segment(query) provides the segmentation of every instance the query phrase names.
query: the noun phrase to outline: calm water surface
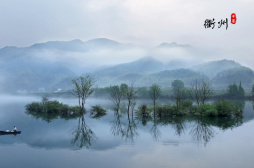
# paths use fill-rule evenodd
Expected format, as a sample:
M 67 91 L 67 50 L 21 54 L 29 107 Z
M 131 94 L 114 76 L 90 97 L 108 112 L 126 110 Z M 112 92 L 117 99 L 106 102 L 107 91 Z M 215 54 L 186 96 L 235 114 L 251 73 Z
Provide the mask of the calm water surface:
M 145 121 L 137 118 L 130 118 L 129 121 L 125 113 L 118 116 L 110 109 L 111 102 L 107 100 L 88 99 L 87 107 L 98 104 L 107 109 L 107 115 L 96 119 L 87 114 L 82 118 L 71 119 L 67 120 L 63 119 L 50 119 L 46 120 L 25 114 L 25 105 L 33 101 L 40 101 L 40 98 L 6 96 L 0 96 L 0 130 L 12 129 L 15 124 L 22 134 L 16 136 L 10 135 L 0 135 L 0 154 L 1 160 L 0 167 L 3 168 L 29 167 L 44 168 L 58 167 L 67 168 L 71 167 L 80 168 L 108 167 L 113 168 L 136 168 L 145 167 L 150 168 L 181 167 L 191 167 L 195 168 L 204 167 L 222 167 L 226 168 L 243 167 L 248 168 L 254 165 L 253 155 L 254 147 L 254 114 L 252 102 L 245 102 L 244 111 L 244 117 L 238 120 L 222 119 L 224 120 L 212 119 L 195 119 L 187 118 L 163 119 L 154 121 L 149 119 Z M 78 101 L 74 99 L 62 99 L 58 98 L 59 101 L 71 105 L 75 105 Z M 122 111 L 126 111 L 123 107 Z

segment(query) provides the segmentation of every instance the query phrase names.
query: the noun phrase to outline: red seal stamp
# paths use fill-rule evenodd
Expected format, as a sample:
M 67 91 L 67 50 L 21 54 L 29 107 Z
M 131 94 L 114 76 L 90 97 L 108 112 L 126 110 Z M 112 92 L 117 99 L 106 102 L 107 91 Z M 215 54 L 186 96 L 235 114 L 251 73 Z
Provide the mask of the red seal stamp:
M 234 24 L 236 23 L 237 17 L 236 19 L 236 15 L 237 14 L 233 13 L 231 15 L 231 23 Z

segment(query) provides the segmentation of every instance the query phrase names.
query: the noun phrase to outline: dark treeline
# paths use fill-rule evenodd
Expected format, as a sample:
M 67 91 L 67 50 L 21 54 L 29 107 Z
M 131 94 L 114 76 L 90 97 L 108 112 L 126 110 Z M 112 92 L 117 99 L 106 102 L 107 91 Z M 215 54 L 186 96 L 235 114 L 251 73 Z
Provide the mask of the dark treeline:
M 211 88 L 212 89 L 212 93 L 210 96 L 211 99 L 240 99 L 238 100 L 245 99 L 254 99 L 254 83 L 252 89 L 246 91 L 241 84 L 241 82 L 239 82 L 239 84 L 235 83 L 229 84 L 226 90 L 214 90 Z M 183 82 L 180 80 L 175 80 L 167 87 L 160 87 L 161 93 L 159 98 L 162 99 L 173 99 L 175 91 L 173 84 L 174 85 L 178 83 L 176 82 L 180 82 L 180 86 L 182 85 L 184 89 L 185 94 L 184 98 L 186 99 L 186 98 L 190 99 L 192 98 L 190 94 L 189 93 L 194 86 L 195 88 L 195 83 L 196 81 L 193 82 L 191 87 L 185 87 Z M 90 96 L 89 94 L 90 97 L 99 98 L 110 98 L 110 91 L 112 87 L 118 85 L 112 85 L 112 86 L 104 87 L 103 88 L 95 87 L 94 86 L 93 91 Z M 138 96 L 135 98 L 142 99 L 150 99 L 150 87 L 148 86 L 141 87 L 137 87 L 133 86 L 138 92 L 136 96 Z M 38 95 L 42 97 L 48 97 L 52 96 L 57 97 L 72 97 L 73 95 L 73 90 L 69 90 L 67 91 L 63 91 L 55 93 L 39 93 L 35 94 Z M 124 83 L 123 83 L 122 85 L 128 85 Z M 206 82 L 207 84 L 210 82 Z
M 232 99 L 243 99 L 254 98 L 254 83 L 250 94 L 246 94 L 246 92 L 244 88 L 242 86 L 240 81 L 239 84 L 233 83 L 234 84 L 229 84 L 226 90 L 213 90 L 211 87 L 212 93 L 210 97 L 210 98 L 214 98 L 221 99 L 219 98 Z M 160 87 L 161 92 L 160 97 L 161 98 L 173 99 L 175 92 L 175 86 L 179 84 L 180 88 L 184 88 L 184 89 L 187 94 L 185 94 L 185 98 L 191 98 L 191 94 L 188 94 L 194 86 L 196 81 L 194 81 L 191 87 L 185 87 L 183 82 L 180 80 L 174 80 L 169 87 Z M 109 98 L 110 96 L 110 90 L 112 86 L 108 87 L 100 88 L 94 88 L 94 93 L 90 96 L 94 97 L 99 98 Z M 135 87 L 138 92 L 137 97 L 138 98 L 142 98 L 147 99 L 145 98 L 150 98 L 150 87 Z M 205 83 L 208 84 L 208 82 Z

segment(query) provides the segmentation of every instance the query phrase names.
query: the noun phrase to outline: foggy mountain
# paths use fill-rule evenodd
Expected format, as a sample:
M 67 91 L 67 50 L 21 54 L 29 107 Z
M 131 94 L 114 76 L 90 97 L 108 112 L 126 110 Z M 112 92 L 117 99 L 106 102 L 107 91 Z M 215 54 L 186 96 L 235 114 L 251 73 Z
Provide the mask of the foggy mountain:
M 218 73 L 223 71 L 226 70 L 239 67 L 241 66 L 240 64 L 232 60 L 228 60 L 224 59 L 225 60 L 213 61 L 212 61 L 198 65 L 192 67 L 190 68 L 196 71 L 201 72 L 208 76 L 210 78 L 211 78 L 215 77 Z
M 239 84 L 239 82 L 241 82 L 243 87 L 246 88 L 250 88 L 253 86 L 254 80 L 254 71 L 249 68 L 242 66 L 238 66 L 240 67 L 237 67 L 225 70 L 218 73 L 212 80 L 212 82 L 216 87 L 221 88 L 225 87 L 229 84 L 233 84 L 234 83 Z
M 70 41 L 51 41 L 44 43 L 40 43 L 32 45 L 30 48 L 37 49 L 48 49 L 64 51 L 79 52 L 87 52 L 96 49 L 96 50 L 101 49 L 112 49 L 110 48 L 117 49 L 122 49 L 130 47 L 135 47 L 135 45 L 131 44 L 124 44 L 111 40 L 104 38 L 97 38 L 99 39 L 94 39 L 84 42 L 78 39 Z
M 225 87 L 231 82 L 237 82 L 242 81 L 243 86 L 249 87 L 254 80 L 253 73 L 251 69 L 242 66 L 237 62 L 226 60 L 213 61 L 204 63 L 201 57 L 205 59 L 204 53 L 197 54 L 199 50 L 189 45 L 183 45 L 175 43 L 163 43 L 156 47 L 149 49 L 132 44 L 118 42 L 104 38 L 100 38 L 82 42 L 81 40 L 63 41 L 53 41 L 35 44 L 29 47 L 17 48 L 19 47 L 5 47 L 0 50 L 0 90 L 7 92 L 32 92 L 55 91 L 59 89 L 70 89 L 72 79 L 82 74 L 89 74 L 95 77 L 99 87 L 125 83 L 129 84 L 133 83 L 138 86 L 149 86 L 153 83 L 157 83 L 163 86 L 170 86 L 172 81 L 176 79 L 180 79 L 184 81 L 187 86 L 195 79 L 211 80 L 214 84 L 214 86 Z M 240 75 L 246 78 L 239 78 Z M 232 80 L 225 80 L 228 78 Z
M 162 71 L 163 70 L 166 68 L 166 65 L 152 57 L 144 57 L 140 59 L 139 59 L 136 61 L 135 61 L 128 63 L 121 64 L 107 68 L 97 71 L 94 74 L 98 77 L 109 76 L 113 77 L 121 75 L 123 75 L 131 73 L 138 73 L 145 74 Z
M 190 69 L 182 69 L 184 68 L 179 69 L 169 70 L 168 66 L 170 63 L 165 64 L 151 57 L 145 57 L 135 61 L 128 63 L 122 64 L 107 68 L 90 74 L 92 76 L 97 80 L 100 86 L 107 86 L 117 84 L 126 83 L 128 84 L 133 83 L 137 86 L 149 86 L 155 83 L 164 86 L 170 86 L 172 81 L 176 79 L 181 79 L 189 85 L 194 79 L 202 79 L 206 80 L 209 78 L 204 75 L 198 72 L 196 72 Z
M 247 88 L 251 87 L 254 81 L 253 71 L 249 68 L 242 66 L 238 63 L 231 60 L 226 60 L 212 61 L 197 65 L 189 68 L 184 66 L 174 69 L 170 69 L 168 65 L 176 63 L 173 61 L 165 64 L 151 57 L 146 57 L 130 63 L 122 64 L 101 70 L 90 74 L 95 77 L 97 81 L 99 86 L 106 86 L 124 83 L 128 84 L 133 83 L 137 86 L 149 86 L 155 83 L 166 87 L 170 86 L 172 82 L 176 79 L 180 79 L 184 82 L 186 86 L 190 86 L 194 80 L 203 80 L 211 82 L 215 88 L 226 88 L 229 84 L 238 83 L 241 81 L 243 86 Z
M 178 44 L 175 42 L 171 42 L 173 43 L 162 43 L 156 48 L 174 48 L 178 47 L 187 48 L 191 48 L 191 46 L 189 45 L 184 45 Z

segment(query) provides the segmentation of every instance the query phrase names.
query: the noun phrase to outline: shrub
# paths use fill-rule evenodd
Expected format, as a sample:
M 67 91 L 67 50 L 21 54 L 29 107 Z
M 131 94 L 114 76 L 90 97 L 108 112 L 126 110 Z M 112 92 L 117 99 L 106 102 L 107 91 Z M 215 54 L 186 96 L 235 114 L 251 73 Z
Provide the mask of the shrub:
M 39 113 L 43 112 L 43 108 L 41 103 L 35 102 L 32 103 L 27 105 L 26 104 L 26 109 L 27 111 L 31 111 Z
M 220 116 L 230 116 L 233 112 L 234 108 L 233 110 L 233 104 L 231 102 L 224 100 L 218 100 L 220 101 L 216 101 L 214 104 L 216 109 L 217 109 L 219 117 Z
M 182 109 L 185 111 L 190 111 L 193 106 L 193 101 L 191 100 L 183 100 L 182 103 Z
M 203 104 L 205 105 L 201 105 L 197 107 L 196 108 L 194 114 L 196 115 L 207 116 L 211 116 L 215 117 L 213 116 L 218 116 L 218 112 L 215 107 L 214 105 L 208 104 Z
M 158 107 L 157 112 L 158 110 L 158 114 L 160 117 L 165 116 L 173 116 L 186 115 L 187 113 L 185 110 L 181 109 L 177 109 L 177 106 L 171 106 L 168 105 L 164 106 Z
M 91 113 L 92 114 L 96 113 L 99 114 L 106 114 L 106 110 L 101 107 L 102 106 L 96 105 L 94 106 L 92 106 Z
M 145 117 L 150 116 L 150 115 L 153 110 L 153 108 L 148 108 L 147 105 L 141 105 L 136 112 L 137 117 L 138 116 Z
M 80 111 L 80 107 L 76 106 L 72 107 L 65 104 L 63 104 L 55 100 L 51 101 L 43 99 L 42 98 L 42 102 L 35 102 L 26 105 L 26 111 L 32 113 L 46 113 L 50 114 L 67 115 L 71 113 L 79 113 Z

